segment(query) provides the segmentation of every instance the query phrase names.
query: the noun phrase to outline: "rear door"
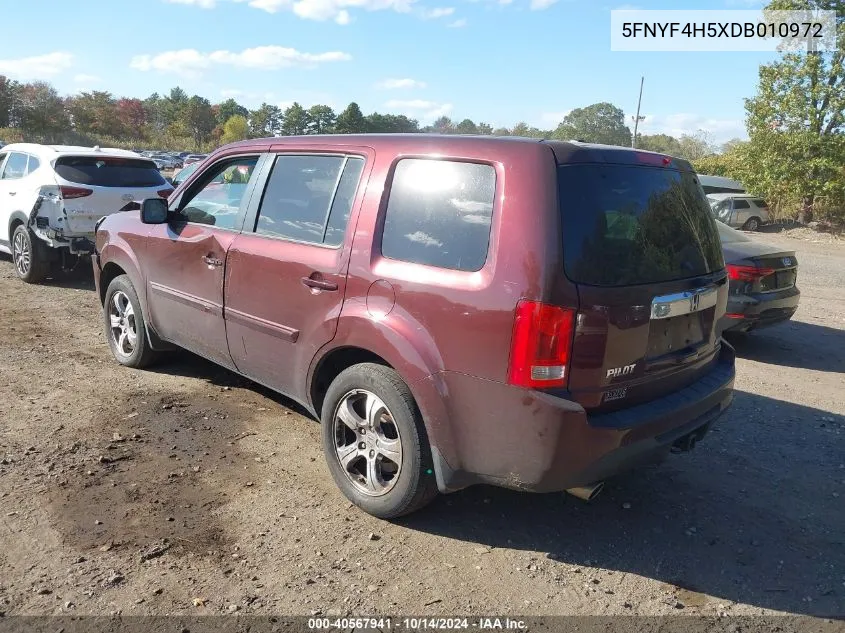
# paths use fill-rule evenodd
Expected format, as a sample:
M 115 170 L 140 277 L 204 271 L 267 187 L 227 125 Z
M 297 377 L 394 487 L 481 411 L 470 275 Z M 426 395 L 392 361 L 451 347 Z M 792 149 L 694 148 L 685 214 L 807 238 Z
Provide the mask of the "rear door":
M 65 232 L 74 235 L 83 235 L 93 233 L 95 224 L 99 218 L 121 211 L 138 208 L 141 200 L 158 195 L 165 197 L 173 190 L 150 160 L 138 158 L 82 155 L 76 156 L 60 156 L 54 163 L 57 184 L 61 192 L 66 220 Z
M 263 384 L 294 396 L 301 395 L 308 368 L 318 349 L 333 338 L 344 296 L 350 247 L 346 229 L 349 222 L 365 163 L 364 155 L 297 153 L 276 155 L 256 213 L 247 218 L 243 233 L 237 236 L 229 249 L 226 264 L 225 297 L 225 320 L 230 353 L 239 371 Z
M 716 324 L 726 308 L 727 286 L 721 246 L 710 208 L 693 172 L 658 165 L 584 164 L 563 165 L 558 168 L 566 276 L 577 285 L 580 306 L 577 321 L 569 386 L 575 398 L 587 408 L 611 409 L 653 399 L 690 384 L 710 368 L 720 347 Z

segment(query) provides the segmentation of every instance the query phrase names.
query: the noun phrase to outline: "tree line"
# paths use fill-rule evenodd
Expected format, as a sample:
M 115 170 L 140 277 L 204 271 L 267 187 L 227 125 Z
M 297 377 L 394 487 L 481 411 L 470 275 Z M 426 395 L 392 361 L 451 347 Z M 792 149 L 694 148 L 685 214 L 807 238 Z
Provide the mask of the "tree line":
M 354 101 L 338 114 L 328 105 L 313 105 L 307 109 L 297 102 L 284 109 L 266 102 L 252 111 L 231 98 L 216 104 L 199 95 L 190 96 L 181 88 L 175 87 L 166 95 L 155 93 L 145 99 L 117 97 L 106 91 L 90 91 L 68 96 L 61 95 L 47 82 L 18 83 L 0 75 L 0 141 L 24 140 L 38 142 L 96 144 L 130 148 L 151 147 L 164 150 L 206 151 L 223 144 L 248 138 L 333 133 L 412 133 L 471 134 L 583 140 L 614 145 L 631 146 L 632 136 L 620 108 L 609 103 L 599 103 L 576 109 L 567 114 L 555 128 L 544 130 L 521 121 L 509 129 L 466 118 L 454 121 L 442 115 L 430 125 L 422 126 L 417 120 L 401 114 L 375 112 L 365 115 Z M 637 145 L 642 148 L 669 153 L 694 160 L 713 151 L 704 132 L 677 138 L 665 134 L 639 135 Z

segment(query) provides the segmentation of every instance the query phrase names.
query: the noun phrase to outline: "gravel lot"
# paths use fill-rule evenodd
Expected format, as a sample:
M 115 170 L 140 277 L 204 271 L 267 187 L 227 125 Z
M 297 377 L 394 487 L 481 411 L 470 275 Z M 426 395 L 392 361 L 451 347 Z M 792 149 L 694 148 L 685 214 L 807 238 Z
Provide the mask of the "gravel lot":
M 370 518 L 348 504 L 335 488 L 321 458 L 318 426 L 288 401 L 186 352 L 149 371 L 125 370 L 112 361 L 101 332 L 99 308 L 88 267 L 60 282 L 33 288 L 17 281 L 8 257 L 0 263 L 0 614 L 370 614 L 754 614 L 776 612 L 845 616 L 845 242 L 803 240 L 767 234 L 759 239 L 798 251 L 802 305 L 792 322 L 759 332 L 740 343 L 735 405 L 697 450 L 609 483 L 604 493 L 590 505 L 562 494 L 532 495 L 479 487 L 439 499 L 425 511 L 393 524 Z

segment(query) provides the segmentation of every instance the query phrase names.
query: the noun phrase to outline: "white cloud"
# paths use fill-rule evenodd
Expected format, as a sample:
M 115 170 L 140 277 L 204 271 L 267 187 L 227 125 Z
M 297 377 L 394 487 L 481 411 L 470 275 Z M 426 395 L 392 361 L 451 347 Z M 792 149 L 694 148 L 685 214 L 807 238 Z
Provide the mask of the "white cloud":
M 572 110 L 565 110 L 567 111 L 551 112 L 545 112 L 541 114 L 542 127 L 554 126 L 556 127 Z
M 42 55 L 15 59 L 0 59 L 0 74 L 21 79 L 35 79 L 57 75 L 70 68 L 73 64 L 73 55 L 66 52 L 54 52 Z
M 385 103 L 385 107 L 392 111 L 414 117 L 424 122 L 431 122 L 441 116 L 446 116 L 451 112 L 453 107 L 451 103 L 442 103 L 426 100 L 416 99 L 414 100 L 391 100 Z
M 424 19 L 437 19 L 450 16 L 454 14 L 456 8 L 450 7 L 443 7 L 439 8 L 435 8 L 423 11 L 421 15 Z
M 544 10 L 550 7 L 559 0 L 530 0 L 530 10 L 535 11 Z
M 644 115 L 645 119 L 639 123 L 638 134 L 667 134 L 678 137 L 684 134 L 694 134 L 699 130 L 705 130 L 711 135 L 714 142 L 721 143 L 737 137 L 744 138 L 746 134 L 744 122 L 740 119 L 720 119 L 689 113 L 677 113 L 666 115 Z M 626 123 L 632 127 L 632 116 L 629 112 L 626 116 Z
M 409 78 L 390 78 L 377 83 L 376 87 L 383 90 L 406 89 L 421 89 L 426 87 L 426 83 L 424 82 Z
M 141 55 L 133 57 L 129 66 L 135 70 L 169 72 L 190 77 L 197 77 L 204 71 L 216 65 L 222 65 L 265 70 L 274 70 L 294 66 L 310 67 L 320 63 L 347 61 L 352 57 L 347 53 L 335 51 L 314 54 L 301 52 L 296 49 L 278 46 L 263 46 L 246 49 L 241 52 L 233 52 L 226 50 L 220 50 L 209 53 L 202 53 L 194 49 L 186 49 L 165 52 L 154 55 Z
M 98 76 L 89 74 L 76 74 L 73 78 L 74 83 L 81 84 L 99 83 L 103 80 Z
M 333 20 L 339 24 L 347 24 L 352 20 L 348 9 L 353 8 L 369 11 L 391 10 L 405 14 L 411 10 L 411 5 L 417 0 L 236 0 L 240 2 L 247 2 L 249 6 L 270 13 L 276 13 L 282 11 L 290 11 L 302 19 L 321 21 Z
M 195 6 L 205 9 L 213 9 L 216 5 L 216 0 L 166 0 L 164 1 L 173 4 L 179 4 Z
M 447 23 L 447 28 L 461 28 L 466 26 L 467 24 L 467 20 L 465 19 L 458 19 L 448 24 Z

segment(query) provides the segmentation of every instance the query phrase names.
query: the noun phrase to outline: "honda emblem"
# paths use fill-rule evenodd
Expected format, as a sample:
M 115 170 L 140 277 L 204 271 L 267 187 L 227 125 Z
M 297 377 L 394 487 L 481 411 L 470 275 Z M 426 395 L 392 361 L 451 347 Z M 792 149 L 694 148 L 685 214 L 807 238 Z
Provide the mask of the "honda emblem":
M 690 312 L 694 312 L 698 311 L 700 303 L 700 294 L 695 294 L 690 297 Z

